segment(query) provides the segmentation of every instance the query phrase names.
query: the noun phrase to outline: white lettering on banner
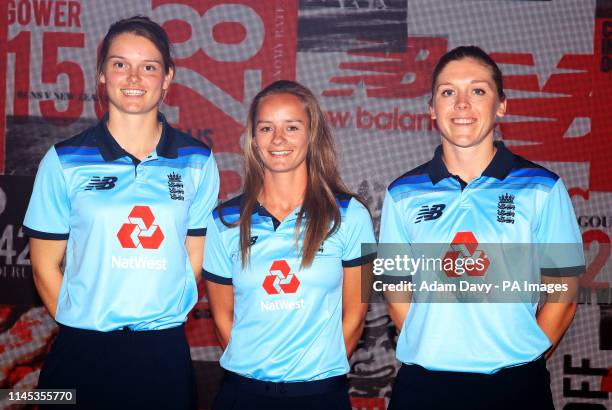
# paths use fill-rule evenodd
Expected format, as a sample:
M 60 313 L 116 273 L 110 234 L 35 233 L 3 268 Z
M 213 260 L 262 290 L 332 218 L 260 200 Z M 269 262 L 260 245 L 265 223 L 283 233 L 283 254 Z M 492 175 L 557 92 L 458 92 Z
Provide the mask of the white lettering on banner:
M 167 270 L 167 259 L 165 258 L 155 259 L 143 256 L 134 256 L 130 257 L 112 256 L 112 268 L 121 269 L 137 269 L 160 270 Z
M 241 102 L 235 99 L 229 94 L 201 75 L 187 68 L 179 67 L 176 71 L 175 82 L 189 88 L 204 98 L 208 100 L 231 117 L 236 122 L 244 125 L 249 102 L 261 86 L 262 80 L 260 70 L 245 70 L 244 77 L 244 101 Z
M 201 33 L 205 39 L 205 52 L 213 59 L 224 62 L 230 62 L 245 61 L 251 58 L 261 49 L 264 39 L 264 27 L 263 22 L 257 13 L 252 9 L 244 5 L 231 5 L 227 4 L 216 6 L 208 10 L 202 18 L 202 21 L 204 29 Z M 246 36 L 240 43 L 232 44 L 218 43 L 213 36 L 213 27 L 221 22 L 235 22 L 241 24 L 246 30 Z
M 192 34 L 189 40 L 180 43 L 172 44 L 177 58 L 188 58 L 200 50 L 213 59 L 223 62 L 237 62 L 246 61 L 256 55 L 262 48 L 265 36 L 265 29 L 261 17 L 251 8 L 245 5 L 231 4 L 217 5 L 206 11 L 204 15 L 200 17 L 194 9 L 184 5 L 173 4 L 158 7 L 154 12 L 154 20 L 161 22 L 172 20 L 183 20 L 191 26 Z M 242 25 L 246 31 L 246 36 L 240 43 L 234 44 L 219 43 L 213 37 L 213 27 L 222 22 L 234 22 Z
M 7 266 L 15 264 L 16 265 L 30 265 L 29 252 L 29 245 L 27 239 L 24 247 L 20 250 L 14 248 L 19 248 L 20 246 L 15 246 L 15 242 L 24 242 L 19 240 L 20 239 L 24 238 L 23 230 L 20 226 L 17 231 L 17 235 L 15 237 L 15 226 L 12 224 L 7 224 L 4 229 L 0 238 L 0 258 L 4 258 L 4 260 L 0 259 L 3 264 Z M 17 257 L 15 261 L 12 259 Z
M 0 186 L 0 215 L 3 213 L 6 208 L 7 201 L 7 197 L 6 194 L 2 188 Z
M 296 301 L 292 301 L 283 299 L 270 301 L 260 301 L 260 307 L 261 311 L 269 311 L 292 310 L 297 310 L 305 308 L 305 302 L 303 298 Z
M 4 266 L 0 266 L 0 278 L 5 279 L 31 279 L 31 272 L 29 275 L 24 266 L 12 266 L 6 265 Z
M 196 10 L 186 5 L 178 4 L 165 4 L 153 10 L 151 18 L 155 21 L 163 25 L 166 21 L 177 20 L 186 22 L 191 27 L 192 35 L 189 40 L 179 43 L 173 43 L 174 58 L 180 59 L 189 58 L 204 46 L 199 40 L 198 36 L 195 34 L 198 30 L 200 17 Z
M 172 44 L 177 58 L 188 58 L 194 55 L 197 51 L 201 50 L 211 58 L 221 62 L 239 62 L 246 61 L 256 55 L 262 48 L 265 35 L 265 28 L 261 17 L 251 8 L 245 5 L 219 5 L 211 8 L 201 18 L 194 9 L 184 5 L 173 4 L 160 6 L 154 10 L 154 19 L 162 23 L 166 21 L 181 20 L 189 24 L 192 30 L 192 35 L 187 41 Z M 232 118 L 237 123 L 243 125 L 247 114 L 248 104 L 262 86 L 262 70 L 244 70 L 244 86 L 243 101 L 239 101 L 204 76 L 186 67 L 177 67 L 174 82 L 190 89 L 217 107 Z M 234 22 L 242 25 L 246 32 L 245 38 L 238 44 L 219 43 L 214 39 L 213 30 L 216 25 L 223 22 Z M 178 122 L 177 111 L 168 113 L 170 121 Z
M 0 239 L 0 257 L 4 257 L 6 265 L 11 265 L 13 258 L 16 254 L 16 252 L 13 247 L 13 225 L 7 225 Z
M 283 43 L 276 43 L 273 48 L 273 59 L 274 63 L 273 65 L 275 70 L 274 75 L 276 77 L 281 76 L 282 69 L 284 64 L 285 53 Z M 284 10 L 280 9 L 275 12 L 274 23 L 274 37 L 278 39 L 285 37 L 285 17 Z

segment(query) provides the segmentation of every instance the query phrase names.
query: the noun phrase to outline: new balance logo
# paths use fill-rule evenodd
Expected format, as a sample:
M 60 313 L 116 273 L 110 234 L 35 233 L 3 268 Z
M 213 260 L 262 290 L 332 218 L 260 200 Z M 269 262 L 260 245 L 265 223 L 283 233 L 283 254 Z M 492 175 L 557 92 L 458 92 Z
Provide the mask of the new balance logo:
M 88 184 L 85 188 L 86 191 L 93 190 L 109 190 L 115 187 L 115 182 L 119 179 L 114 176 L 107 176 L 101 177 L 97 176 L 93 176 Z
M 445 204 L 435 204 L 430 207 L 424 204 L 420 209 L 416 219 L 415 218 L 415 223 L 419 223 L 423 221 L 426 221 L 438 219 L 441 215 L 446 206 Z

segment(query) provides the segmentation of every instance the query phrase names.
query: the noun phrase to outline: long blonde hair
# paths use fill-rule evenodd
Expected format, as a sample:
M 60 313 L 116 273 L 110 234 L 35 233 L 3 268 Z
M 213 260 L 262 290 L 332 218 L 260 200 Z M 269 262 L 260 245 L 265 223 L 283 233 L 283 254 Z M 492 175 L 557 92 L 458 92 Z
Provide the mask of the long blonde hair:
M 355 195 L 351 193 L 341 179 L 338 171 L 333 136 L 317 100 L 310 90 L 298 83 L 286 80 L 281 80 L 268 85 L 255 96 L 249 108 L 246 127 L 246 138 L 244 144 L 244 199 L 241 204 L 240 219 L 236 222 L 240 227 L 240 239 L 241 259 L 243 268 L 248 265 L 250 254 L 251 216 L 257 205 L 257 198 L 263 188 L 264 172 L 263 163 L 254 144 L 255 125 L 259 104 L 264 97 L 275 94 L 291 94 L 301 101 L 308 116 L 310 133 L 306 160 L 307 170 L 307 184 L 304 199 L 296 221 L 296 244 L 300 237 L 302 224 L 305 220 L 303 245 L 301 251 L 301 268 L 309 267 L 324 240 L 336 232 L 340 228 L 341 217 L 336 198 L 337 194 Z

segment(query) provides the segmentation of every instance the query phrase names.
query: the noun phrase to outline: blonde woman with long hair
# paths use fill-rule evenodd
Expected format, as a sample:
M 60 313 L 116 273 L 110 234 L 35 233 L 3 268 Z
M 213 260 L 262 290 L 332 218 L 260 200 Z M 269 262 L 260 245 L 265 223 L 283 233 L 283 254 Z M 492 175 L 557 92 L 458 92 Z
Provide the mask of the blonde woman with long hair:
M 292 81 L 278 81 L 263 89 L 253 100 L 248 113 L 245 147 L 245 177 L 243 194 L 219 206 L 210 221 L 204 269 L 210 304 L 219 339 L 225 350 L 221 360 L 226 376 L 213 409 L 350 409 L 346 374 L 349 370 L 348 359 L 359 339 L 368 305 L 361 300 L 360 282 L 362 269 L 367 273 L 371 255 L 361 255 L 361 244 L 374 242 L 371 218 L 367 208 L 345 187 L 338 173 L 332 136 L 320 106 L 310 90 Z

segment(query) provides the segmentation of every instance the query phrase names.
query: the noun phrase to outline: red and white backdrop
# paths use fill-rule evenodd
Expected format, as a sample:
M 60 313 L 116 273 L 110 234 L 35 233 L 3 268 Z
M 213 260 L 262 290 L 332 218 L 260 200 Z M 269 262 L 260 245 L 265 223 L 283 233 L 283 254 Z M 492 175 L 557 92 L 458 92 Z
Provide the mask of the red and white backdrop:
M 41 305 L 33 287 L 27 242 L 21 225 L 38 162 L 48 146 L 94 124 L 100 113 L 94 94 L 95 52 L 111 22 L 136 14 L 145 14 L 162 24 L 172 37 L 177 64 L 175 80 L 163 110 L 171 123 L 212 144 L 222 173 L 222 199 L 239 192 L 241 181 L 240 143 L 249 101 L 258 90 L 276 79 L 297 79 L 316 92 L 334 128 L 343 175 L 351 187 L 366 197 L 378 224 L 385 186 L 394 178 L 430 158 L 439 138 L 427 114 L 432 67 L 445 51 L 462 44 L 477 44 L 492 54 L 504 72 L 509 111 L 500 126 L 500 135 L 514 151 L 556 171 L 566 180 L 576 210 L 588 257 L 588 271 L 581 282 L 581 302 L 574 322 L 556 353 L 548 362 L 556 406 L 560 409 L 611 409 L 612 373 L 612 314 L 610 229 L 612 218 L 612 0 L 294 0 L 234 0 L 230 2 L 195 0 L 110 0 L 103 2 L 80 0 L 0 0 L 0 173 L 0 303 L 0 388 L 28 389 L 35 386 L 43 359 L 58 328 Z M 363 337 L 351 361 L 351 393 L 355 409 L 383 410 L 398 363 L 394 359 L 394 330 L 381 302 L 371 304 Z M 219 353 L 204 292 L 188 319 L 187 329 L 198 380 L 201 408 L 207 408 L 222 375 L 217 363 Z

